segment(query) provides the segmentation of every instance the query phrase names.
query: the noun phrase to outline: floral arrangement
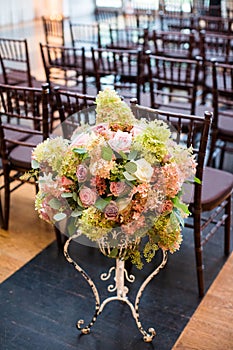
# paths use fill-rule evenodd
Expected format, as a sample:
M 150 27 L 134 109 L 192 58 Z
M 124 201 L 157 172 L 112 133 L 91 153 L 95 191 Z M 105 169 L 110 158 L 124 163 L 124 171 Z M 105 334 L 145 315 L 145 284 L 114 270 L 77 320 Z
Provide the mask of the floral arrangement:
M 166 123 L 160 120 L 149 121 L 136 119 L 128 105 L 122 101 L 115 91 L 107 89 L 98 94 L 96 100 L 96 125 L 92 126 L 83 125 L 77 128 L 70 140 L 59 137 L 51 138 L 38 145 L 32 152 L 32 166 L 34 175 L 38 175 L 39 191 L 36 196 L 35 207 L 41 218 L 55 225 L 65 220 L 66 235 L 71 235 L 78 230 L 91 242 L 95 242 L 104 254 L 114 258 L 130 259 L 140 269 L 143 265 L 142 258 L 149 262 L 159 248 L 173 252 L 179 249 L 182 239 L 182 228 L 184 219 L 189 213 L 187 205 L 182 202 L 182 186 L 190 177 L 194 177 L 196 165 L 191 148 L 186 148 L 173 141 L 169 127 Z

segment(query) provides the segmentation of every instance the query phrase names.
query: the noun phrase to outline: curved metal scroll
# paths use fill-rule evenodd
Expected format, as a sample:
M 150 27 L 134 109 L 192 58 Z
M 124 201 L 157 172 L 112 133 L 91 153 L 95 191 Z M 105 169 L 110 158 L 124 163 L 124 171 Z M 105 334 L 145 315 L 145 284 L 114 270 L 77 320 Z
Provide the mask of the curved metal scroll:
M 126 278 L 129 282 L 133 283 L 136 277 L 132 275 L 128 276 L 127 271 L 124 266 L 124 261 L 116 258 L 116 267 L 111 267 L 108 273 L 102 273 L 100 277 L 105 281 L 111 277 L 111 273 L 115 270 L 115 286 L 111 284 L 108 287 L 108 291 L 111 292 L 117 291 L 117 295 L 112 297 L 106 298 L 101 304 L 98 291 L 94 283 L 87 273 L 71 258 L 68 252 L 69 245 L 72 240 L 77 238 L 82 234 L 79 232 L 67 240 L 64 246 L 64 254 L 68 262 L 72 264 L 78 272 L 80 272 L 90 286 L 93 292 L 95 299 L 95 312 L 93 318 L 87 326 L 83 326 L 84 322 L 82 319 L 77 322 L 77 328 L 84 334 L 90 333 L 90 329 L 93 325 L 98 317 L 102 312 L 105 306 L 110 302 L 116 300 L 121 301 L 127 304 L 130 308 L 139 330 L 142 333 L 144 342 L 151 342 L 156 334 L 154 328 L 149 328 L 147 332 L 143 327 L 139 319 L 139 305 L 142 294 L 145 288 L 148 284 L 159 272 L 165 265 L 167 261 L 167 252 L 163 250 L 163 256 L 162 260 L 160 264 L 145 280 L 141 285 L 136 296 L 134 305 L 129 301 L 127 296 L 128 290 L 124 283 L 124 278 Z
M 84 322 L 82 319 L 78 321 L 76 325 L 79 330 L 84 334 L 86 334 L 90 333 L 90 329 L 93 324 L 94 324 L 99 313 L 100 305 L 100 299 L 99 294 L 96 287 L 94 283 L 87 273 L 71 258 L 68 252 L 69 245 L 71 241 L 79 237 L 81 234 L 79 231 L 78 233 L 72 236 L 65 242 L 64 249 L 64 253 L 65 257 L 69 263 L 71 263 L 78 272 L 81 273 L 85 280 L 87 281 L 91 288 L 93 292 L 95 299 L 95 312 L 93 317 L 89 324 L 87 326 L 83 326 Z

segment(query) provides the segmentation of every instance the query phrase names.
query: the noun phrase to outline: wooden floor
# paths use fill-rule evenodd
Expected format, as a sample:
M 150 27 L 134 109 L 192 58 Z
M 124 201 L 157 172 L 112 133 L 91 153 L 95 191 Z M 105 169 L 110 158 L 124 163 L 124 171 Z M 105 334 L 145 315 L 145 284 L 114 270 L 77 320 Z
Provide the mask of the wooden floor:
M 9 226 L 9 230 L 7 231 L 0 229 L 0 283 L 3 281 L 24 265 L 42 250 L 56 238 L 52 226 L 41 220 L 34 208 L 35 189 L 33 185 L 28 184 L 24 184 L 21 188 L 16 190 L 12 195 L 11 200 L 10 221 Z
M 208 292 L 177 341 L 172 350 L 233 350 L 233 252 L 231 255 L 219 274 L 211 286 Z

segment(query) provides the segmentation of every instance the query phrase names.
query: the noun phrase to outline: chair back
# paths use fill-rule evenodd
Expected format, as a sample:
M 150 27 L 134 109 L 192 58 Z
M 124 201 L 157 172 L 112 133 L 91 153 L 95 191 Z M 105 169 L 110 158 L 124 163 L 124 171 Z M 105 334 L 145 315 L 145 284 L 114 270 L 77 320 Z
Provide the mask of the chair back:
M 154 109 L 138 105 L 135 99 L 131 101 L 131 107 L 134 114 L 137 119 L 144 118 L 150 120 L 161 120 L 166 122 L 170 127 L 172 134 L 173 140 L 182 145 L 189 147 L 193 147 L 193 152 L 195 155 L 197 163 L 196 176 L 201 182 L 203 177 L 203 171 L 205 160 L 212 115 L 212 112 L 205 112 L 204 117 L 187 114 L 176 113 L 159 109 Z M 202 184 L 198 182 L 194 184 L 194 210 L 200 210 L 201 204 L 201 194 Z M 185 194 L 186 198 L 189 199 L 191 192 Z
M 61 124 L 57 130 L 55 128 L 55 133 L 59 132 L 60 134 L 62 131 L 62 136 L 68 139 L 70 139 L 72 135 L 76 128 L 84 124 L 93 125 L 95 124 L 95 104 L 96 96 L 89 95 L 61 89 L 58 86 L 54 88 L 54 92 L 56 99 L 57 103 L 57 107 L 59 114 Z M 91 109 L 88 107 L 94 107 Z
M 219 34 L 232 34 L 233 30 L 233 19 L 219 16 L 215 16 L 209 15 L 211 16 L 197 16 L 196 19 L 196 27 L 197 31 L 205 30 L 206 33 Z
M 149 76 L 151 107 L 156 108 L 178 110 L 185 113 L 195 114 L 197 102 L 197 90 L 199 73 L 202 62 L 201 58 L 197 56 L 197 59 L 193 60 L 181 58 L 172 58 L 161 56 L 157 56 L 149 53 L 147 59 Z
M 221 32 L 215 33 L 206 32 L 204 30 L 199 33 L 200 39 L 200 54 L 203 58 L 204 61 L 209 61 L 214 58 L 218 61 L 225 63 L 232 63 L 233 61 L 233 50 L 232 46 L 233 38 L 233 33 L 232 31 L 232 35 L 220 33 Z
M 2 218 L 3 220 L 3 229 L 8 230 L 10 207 L 10 193 L 14 191 L 25 183 L 29 181 L 29 178 L 20 178 L 26 172 L 30 171 L 32 154 L 33 149 L 40 143 L 47 139 L 49 135 L 49 89 L 48 84 L 44 84 L 41 89 L 6 85 L 0 84 L 0 138 L 1 146 L 0 148 L 2 164 L 2 174 L 4 179 L 0 189 L 3 190 L 3 209 L 4 214 Z M 30 182 L 37 186 L 35 180 Z
M 172 57 L 183 58 L 194 58 L 194 55 L 196 55 L 195 48 L 195 37 L 194 33 L 186 33 L 175 31 L 160 31 L 154 30 L 152 36 L 152 43 L 150 46 L 151 51 L 157 55 Z
M 73 47 L 77 47 L 78 48 L 83 47 L 87 50 L 85 51 L 90 51 L 91 46 L 92 47 L 101 47 L 100 32 L 100 25 L 97 23 L 87 24 L 77 23 L 70 20 L 69 23 L 71 39 Z
M 195 26 L 195 18 L 192 14 L 188 13 L 186 13 L 181 10 L 182 11 L 159 11 L 159 15 L 158 13 L 160 24 L 160 29 L 163 31 L 176 31 L 180 32 L 180 31 L 184 32 L 191 31 Z
M 109 8 L 103 7 L 104 8 L 96 7 L 95 10 L 95 16 L 96 22 L 101 23 L 111 24 L 114 25 L 118 25 L 118 21 L 119 11 L 113 8 Z
M 144 62 L 142 57 L 142 53 L 140 50 L 108 49 L 96 49 L 92 48 L 92 54 L 94 70 L 95 70 L 96 84 L 97 91 L 102 90 L 107 87 L 111 88 L 117 91 L 122 98 L 129 99 L 136 96 L 140 100 L 140 93 L 141 87 L 144 81 Z
M 70 88 L 74 88 L 82 93 L 86 93 L 86 87 L 85 64 L 85 52 L 84 48 L 79 48 L 59 46 L 54 46 L 40 43 L 40 47 L 42 59 L 44 67 L 46 78 L 51 87 L 58 85 L 66 86 Z
M 61 15 L 57 16 L 53 16 L 45 17 L 47 16 L 42 16 L 42 20 L 44 33 L 45 39 L 46 44 L 52 45 L 56 45 L 65 46 L 65 38 L 64 23 L 67 18 L 66 18 Z
M 223 165 L 225 152 L 233 153 L 232 141 L 233 139 L 233 72 L 233 65 L 219 62 L 213 59 L 210 64 L 212 67 L 212 81 L 213 111 L 213 118 L 211 139 L 210 148 L 210 155 L 208 161 L 208 165 L 211 165 L 212 161 L 216 165 L 216 159 L 221 149 L 219 160 L 219 168 L 222 169 Z
M 30 63 L 29 56 L 27 40 L 25 39 L 0 38 L 0 60 L 2 71 L 4 84 L 15 85 L 25 84 L 27 86 L 32 87 L 32 80 Z
M 117 28 L 110 25 L 109 30 L 110 44 L 106 46 L 108 47 L 106 48 L 117 49 L 123 50 L 121 49 L 132 50 L 137 50 L 139 49 L 145 52 L 148 48 L 148 29 L 143 27 L 137 28 L 139 27 L 133 27 Z
M 6 85 L 0 84 L 0 103 L 1 107 L 0 114 L 0 129 L 1 153 L 3 168 L 11 166 L 11 153 L 17 149 L 20 159 L 15 161 L 14 168 L 26 170 L 30 169 L 31 165 L 31 151 L 36 145 L 46 139 L 49 135 L 49 108 L 48 102 L 49 88 L 48 84 L 44 84 L 41 89 Z

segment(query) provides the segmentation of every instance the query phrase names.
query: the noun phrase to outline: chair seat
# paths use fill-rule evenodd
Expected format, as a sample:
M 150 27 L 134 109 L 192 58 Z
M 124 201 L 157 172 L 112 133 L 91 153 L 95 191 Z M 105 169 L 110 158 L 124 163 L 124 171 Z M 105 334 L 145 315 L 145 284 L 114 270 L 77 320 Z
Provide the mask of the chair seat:
M 11 69 L 7 74 L 8 85 L 15 85 L 24 83 L 28 81 L 28 77 L 27 72 L 25 72 L 17 70 Z M 37 79 L 33 76 L 31 76 L 31 79 L 33 80 Z M 3 77 L 2 78 L 3 80 Z M 41 88 L 41 85 L 40 86 Z
M 233 120 L 232 116 L 227 116 L 219 115 L 218 126 L 218 132 L 221 133 L 219 134 L 224 133 L 225 136 L 225 134 L 233 137 Z M 229 110 L 229 114 L 233 115 L 232 114 L 232 110 L 233 109 Z M 226 113 L 227 115 L 228 111 L 226 110 L 225 109 L 223 113 Z
M 25 169 L 31 170 L 31 159 L 32 151 L 35 146 L 34 147 L 20 146 L 16 146 L 11 152 L 9 156 L 9 160 L 15 167 Z M 44 141 L 41 135 L 35 135 L 33 136 L 32 136 L 27 139 L 28 143 L 30 143 L 36 145 Z
M 28 133 L 24 133 L 17 131 L 6 129 L 5 130 L 5 135 L 6 139 L 10 139 L 15 140 L 22 141 L 26 140 L 29 136 Z M 6 143 L 7 149 L 10 149 L 15 147 L 10 146 L 8 142 Z M 17 126 L 18 128 L 21 126 Z
M 210 211 L 215 208 L 229 196 L 233 189 L 233 174 L 225 171 L 209 167 L 205 167 L 203 172 L 202 191 L 202 200 L 201 204 L 203 212 Z M 190 203 L 191 211 L 194 200 L 193 186 L 185 184 L 185 192 L 183 198 L 186 203 Z

